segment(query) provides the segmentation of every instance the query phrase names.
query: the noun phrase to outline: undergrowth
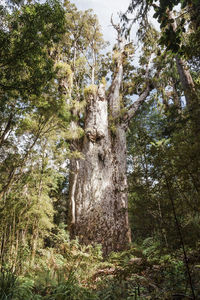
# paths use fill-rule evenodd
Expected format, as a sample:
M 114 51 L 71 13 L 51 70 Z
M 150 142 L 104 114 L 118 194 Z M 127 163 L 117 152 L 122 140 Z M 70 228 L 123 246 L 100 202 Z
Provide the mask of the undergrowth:
M 181 251 L 177 251 L 168 255 L 159 243 L 150 238 L 144 241 L 143 245 L 139 246 L 132 246 L 129 250 L 117 253 L 112 253 L 105 259 L 103 259 L 100 245 L 92 246 L 81 246 L 77 240 L 70 241 L 68 237 L 62 237 L 62 234 L 55 242 L 52 247 L 47 247 L 38 251 L 35 261 L 33 265 L 24 262 L 23 267 L 21 272 L 12 269 L 12 266 L 2 266 L 0 276 L 0 300 L 37 300 L 41 299 L 52 300 L 121 300 L 137 300 L 150 299 L 154 300 L 159 299 L 166 300 L 175 299 L 190 299 L 190 289 L 186 270 Z M 200 264 L 190 265 L 192 274 L 192 278 L 196 294 L 196 299 L 200 299 L 198 295 L 200 295 Z M 190 256 L 195 255 L 191 251 Z

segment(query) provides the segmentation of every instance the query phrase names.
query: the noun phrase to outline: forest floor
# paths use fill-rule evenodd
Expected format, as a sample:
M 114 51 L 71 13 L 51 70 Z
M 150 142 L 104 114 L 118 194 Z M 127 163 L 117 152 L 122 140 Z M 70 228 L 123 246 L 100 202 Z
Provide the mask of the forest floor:
M 76 240 L 57 243 L 55 247 L 42 249 L 36 254 L 35 261 L 31 263 L 25 260 L 15 267 L 15 271 L 7 266 L 2 267 L 0 278 L 0 300 L 37 300 L 41 299 L 56 300 L 88 300 L 92 299 L 101 300 L 123 300 L 163 299 L 161 300 L 200 299 L 200 264 L 196 263 L 200 251 L 192 251 L 188 252 L 188 261 L 192 279 L 192 288 L 189 281 L 182 252 L 178 250 L 170 254 L 165 254 L 165 249 L 161 249 L 158 243 L 149 238 L 140 246 L 133 245 L 129 250 L 117 253 L 111 253 L 105 260 L 102 256 L 101 246 L 81 246 Z M 196 297 L 192 296 L 193 288 Z

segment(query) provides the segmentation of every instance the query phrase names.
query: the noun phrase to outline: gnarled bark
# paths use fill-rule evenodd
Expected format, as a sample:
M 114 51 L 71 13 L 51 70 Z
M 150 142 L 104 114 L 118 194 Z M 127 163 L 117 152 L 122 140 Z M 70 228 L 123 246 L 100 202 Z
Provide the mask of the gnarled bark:
M 130 240 L 128 221 L 127 200 L 126 160 L 126 135 L 124 129 L 117 125 L 116 134 L 112 134 L 108 125 L 108 101 L 101 85 L 96 95 L 91 95 L 88 101 L 87 108 L 87 114 L 85 122 L 85 135 L 81 151 L 84 159 L 73 160 L 72 164 L 73 168 L 71 178 L 71 212 L 71 232 L 75 235 L 79 236 L 80 241 L 86 244 L 93 243 L 102 243 L 104 254 L 114 250 L 120 250 L 126 248 Z

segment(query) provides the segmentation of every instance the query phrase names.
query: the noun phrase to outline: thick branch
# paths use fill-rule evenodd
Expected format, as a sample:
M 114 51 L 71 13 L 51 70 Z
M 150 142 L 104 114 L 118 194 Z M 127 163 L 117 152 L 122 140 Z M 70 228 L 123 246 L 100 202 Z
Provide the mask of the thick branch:
M 13 117 L 13 113 L 11 113 L 8 119 L 7 125 L 6 126 L 0 138 L 0 147 L 2 146 L 5 140 L 6 136 L 10 129 L 12 124 Z
M 132 119 L 137 112 L 139 108 L 146 99 L 150 92 L 150 86 L 148 82 L 146 89 L 144 91 L 134 103 L 129 107 L 128 111 L 124 116 L 124 118 L 123 127 L 127 128 L 131 119 Z
M 110 89 L 109 102 L 111 114 L 112 114 L 113 118 L 116 118 L 118 115 L 120 111 L 120 90 L 122 82 L 123 74 L 123 68 L 122 63 L 119 63 L 118 65 L 118 69 L 114 78 Z M 121 58 L 118 59 L 121 60 Z
M 116 56 L 115 59 L 116 64 L 114 74 L 114 78 L 111 85 L 110 89 L 109 100 L 110 109 L 112 117 L 115 118 L 119 115 L 120 107 L 120 89 L 122 84 L 123 74 L 123 59 L 125 44 L 125 39 L 123 36 L 122 30 L 120 26 L 121 25 L 115 25 L 113 22 L 112 17 L 111 20 L 112 25 L 117 32 L 118 36 L 117 41 L 118 39 L 118 47 L 117 51 L 114 55 Z

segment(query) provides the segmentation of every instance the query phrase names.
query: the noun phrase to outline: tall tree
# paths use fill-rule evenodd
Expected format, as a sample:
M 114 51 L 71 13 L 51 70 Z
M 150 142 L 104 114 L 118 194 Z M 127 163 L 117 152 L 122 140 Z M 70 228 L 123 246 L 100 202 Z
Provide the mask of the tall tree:
M 148 23 L 148 11 L 153 8 L 156 11 L 153 17 L 157 19 L 160 24 L 161 32 L 160 44 L 164 46 L 168 51 L 172 53 L 176 61 L 178 73 L 183 90 L 187 105 L 189 110 L 197 109 L 199 104 L 199 86 L 195 83 L 187 61 L 189 56 L 191 60 L 192 56 L 191 51 L 188 56 L 188 48 L 191 49 L 191 46 L 188 47 L 187 40 L 190 40 L 190 35 L 198 46 L 199 48 L 199 43 L 197 42 L 199 35 L 199 26 L 200 28 L 199 15 L 200 7 L 198 1 L 192 0 L 179 1 L 179 0 L 166 1 L 148 0 L 142 0 L 138 1 L 132 0 L 127 11 L 132 13 L 135 10 L 139 10 L 134 20 L 140 20 L 141 27 Z M 126 14 L 121 17 L 125 21 L 124 26 L 129 21 Z M 196 52 L 194 51 L 194 57 Z
M 134 116 L 137 110 L 149 94 L 150 90 L 150 83 L 148 77 L 148 69 L 143 77 L 142 91 L 136 101 L 130 105 L 127 104 L 123 91 L 124 68 L 131 48 L 127 45 L 120 26 L 113 24 L 117 32 L 117 44 L 114 51 L 112 65 L 114 66 L 112 78 L 112 82 L 107 92 L 105 90 L 105 83 L 101 83 L 97 85 L 91 84 L 84 89 L 84 97 L 86 104 L 82 126 L 84 133 L 84 137 L 77 137 L 73 143 L 73 147 L 80 152 L 81 157 L 71 159 L 70 178 L 70 230 L 72 236 L 78 236 L 81 242 L 87 244 L 94 243 L 98 243 L 102 244 L 104 254 L 108 254 L 112 250 L 118 251 L 126 248 L 131 240 L 128 219 L 127 187 L 126 166 L 126 133 L 129 122 Z M 76 118 L 76 126 L 80 125 L 82 116 L 74 111 Z M 94 81 L 94 76 L 92 76 L 92 84 Z
M 11 262 L 15 269 L 20 251 L 29 244 L 33 254 L 32 261 L 37 247 L 37 243 L 45 231 L 52 227 L 53 213 L 53 207 L 52 200 L 49 196 L 52 187 L 56 185 L 56 172 L 50 170 L 50 164 L 52 164 L 56 146 L 61 138 L 64 126 L 69 118 L 63 98 L 58 89 L 57 76 L 58 71 L 55 67 L 54 59 L 49 52 L 49 48 L 54 48 L 61 38 L 66 29 L 64 15 L 64 8 L 56 1 L 49 1 L 41 4 L 37 3 L 25 5 L 0 6 L 1 21 L 0 26 L 0 40 L 1 44 L 0 51 L 1 55 L 0 62 L 0 155 L 0 210 L 1 228 L 0 232 L 1 248 L 1 264 L 5 260 Z M 35 238 L 35 244 L 31 242 L 30 235 L 31 230 Z M 50 159 L 46 158 L 48 152 Z

